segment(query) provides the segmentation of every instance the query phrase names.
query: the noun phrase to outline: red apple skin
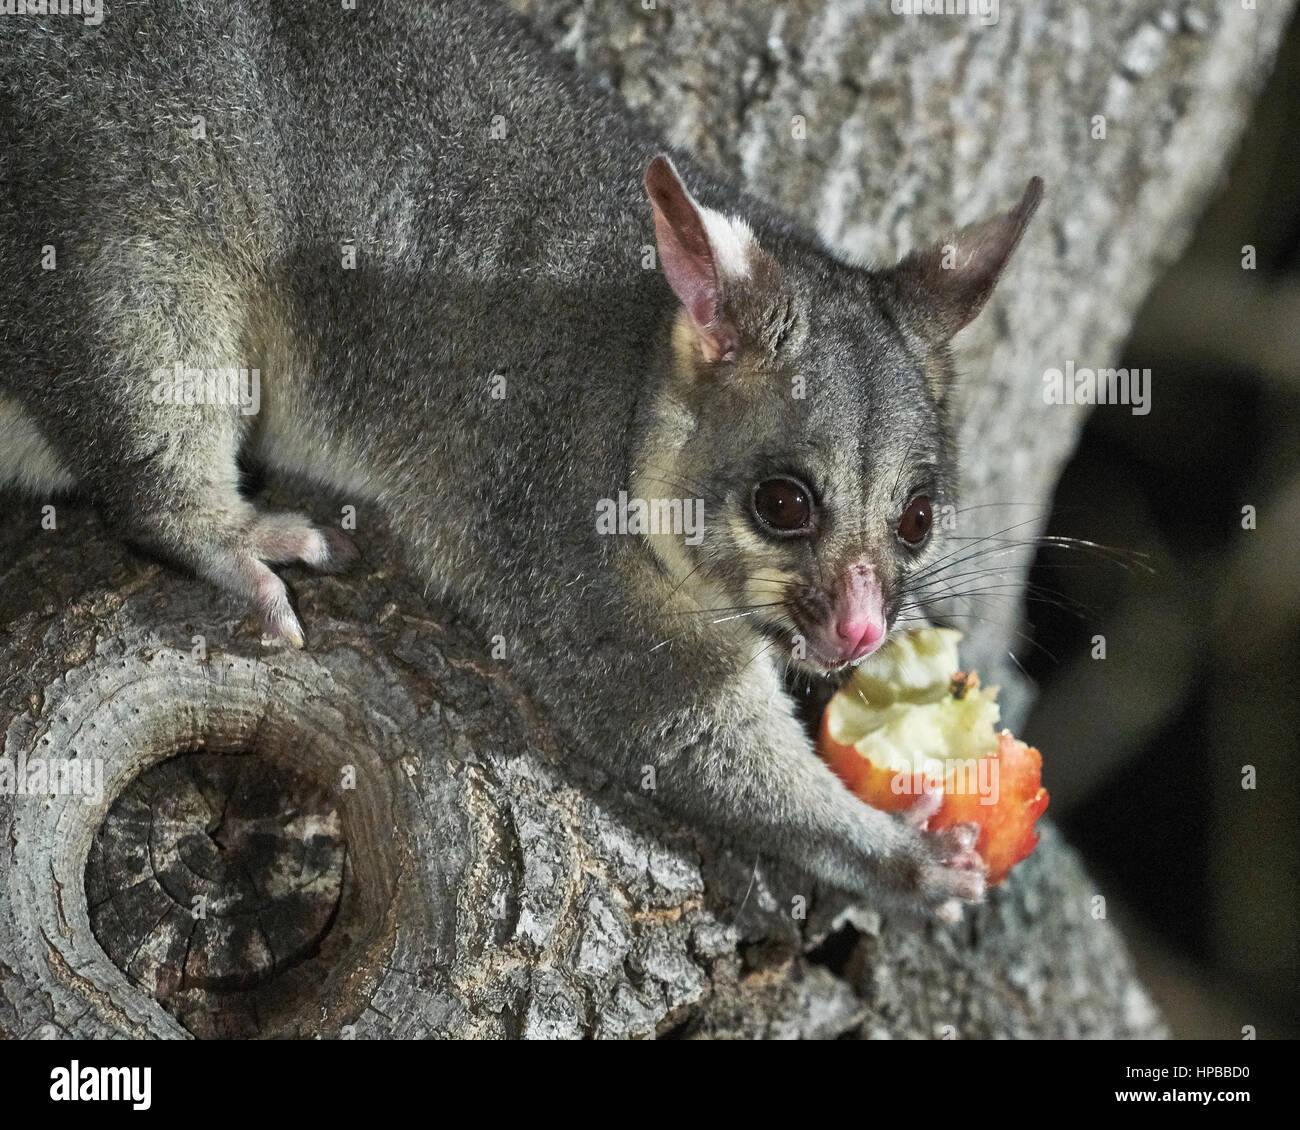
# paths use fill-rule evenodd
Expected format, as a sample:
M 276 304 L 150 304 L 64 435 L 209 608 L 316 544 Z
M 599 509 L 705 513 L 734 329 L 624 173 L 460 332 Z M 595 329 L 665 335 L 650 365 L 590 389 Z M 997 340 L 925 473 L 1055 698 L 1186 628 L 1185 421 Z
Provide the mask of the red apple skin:
M 978 794 L 945 794 L 938 809 L 926 827 L 935 831 L 962 822 L 973 822 L 980 828 L 975 850 L 988 865 L 988 885 L 998 885 L 1018 862 L 1029 856 L 1039 841 L 1033 825 L 1046 809 L 1050 796 L 1041 784 L 1041 756 L 1038 750 L 1017 740 L 1005 729 L 999 735 L 998 749 L 988 756 L 999 758 L 997 805 L 981 804 Z M 909 792 L 897 793 L 892 788 L 895 772 L 875 766 L 852 746 L 833 740 L 829 734 L 829 708 L 823 719 L 817 746 L 818 753 L 850 791 L 872 807 L 893 813 L 909 808 L 919 795 L 919 780 Z

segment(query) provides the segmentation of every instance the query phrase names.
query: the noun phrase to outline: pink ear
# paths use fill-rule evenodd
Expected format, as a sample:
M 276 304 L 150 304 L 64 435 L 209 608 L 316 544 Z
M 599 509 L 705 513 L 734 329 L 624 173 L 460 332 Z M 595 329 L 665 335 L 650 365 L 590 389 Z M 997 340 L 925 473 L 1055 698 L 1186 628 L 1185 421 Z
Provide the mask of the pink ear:
M 651 162 L 645 173 L 644 184 L 653 208 L 656 236 L 660 260 L 667 280 L 689 316 L 698 336 L 705 359 L 712 362 L 734 360 L 737 347 L 735 330 L 722 314 L 723 293 L 716 258 L 699 206 L 682 183 L 672 162 L 661 154 Z

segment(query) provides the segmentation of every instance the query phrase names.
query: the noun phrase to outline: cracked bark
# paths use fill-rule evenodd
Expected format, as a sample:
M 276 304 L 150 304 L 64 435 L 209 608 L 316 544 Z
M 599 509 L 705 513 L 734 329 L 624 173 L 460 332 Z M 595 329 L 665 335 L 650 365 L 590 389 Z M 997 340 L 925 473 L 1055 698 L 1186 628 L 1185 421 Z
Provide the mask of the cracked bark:
M 511 679 L 449 611 L 427 606 L 405 583 L 399 557 L 384 537 L 367 541 L 365 567 L 343 578 L 293 577 L 312 643 L 305 653 L 267 652 L 214 591 L 125 553 L 83 508 L 59 506 L 57 531 L 41 531 L 39 503 L 11 499 L 0 565 L 0 726 L 7 758 L 69 758 L 104 766 L 103 797 L 0 795 L 0 1027 L 5 1036 L 321 1035 L 326 1036 L 1146 1036 L 1163 1032 L 1110 921 L 1093 915 L 1099 892 L 1049 825 L 1037 852 L 960 927 L 912 927 L 823 897 L 799 920 L 775 896 L 789 881 L 606 789 L 597 771 L 574 764 Z M 1086 410 L 1041 404 L 1040 375 L 1049 366 L 1110 364 L 1154 273 L 1176 255 L 1233 147 L 1288 12 L 1282 3 L 1253 12 L 1212 4 L 1004 5 L 996 28 L 956 18 L 899 19 L 885 5 L 829 0 L 782 5 L 711 0 L 678 9 L 516 0 L 517 6 L 678 140 L 814 222 L 830 244 L 854 256 L 885 260 L 947 227 L 1008 206 L 1032 172 L 1048 180 L 1045 208 L 988 311 L 960 341 L 967 502 L 962 533 L 978 535 L 1024 520 L 1033 535 Z M 965 653 L 988 681 L 1002 682 L 1014 723 L 1028 696 L 1005 657 L 1013 615 L 974 629 Z M 246 763 L 260 784 L 241 793 L 235 766 Z M 1013 554 L 1007 576 L 1019 583 L 1028 549 Z M 1107 116 L 1106 140 L 1091 137 L 1093 114 Z

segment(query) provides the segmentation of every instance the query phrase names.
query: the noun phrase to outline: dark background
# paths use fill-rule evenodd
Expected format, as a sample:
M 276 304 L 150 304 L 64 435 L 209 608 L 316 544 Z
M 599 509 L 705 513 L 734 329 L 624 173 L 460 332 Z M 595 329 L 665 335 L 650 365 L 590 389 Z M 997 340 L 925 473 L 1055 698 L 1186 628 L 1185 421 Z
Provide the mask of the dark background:
M 1033 643 L 1017 653 L 1041 690 L 1024 736 L 1044 750 L 1052 813 L 1087 859 L 1139 961 L 1142 973 L 1179 1037 L 1239 1038 L 1244 1024 L 1264 1035 L 1300 1035 L 1300 786 L 1300 349 L 1300 20 L 1292 25 L 1234 164 L 1186 252 L 1151 293 L 1118 364 L 1152 369 L 1152 412 L 1136 417 L 1124 406 L 1096 407 L 1059 488 L 1048 534 L 1086 538 L 1144 555 L 1126 565 L 1108 565 L 1085 553 L 1043 550 L 1031 580 L 1060 596 L 1028 604 Z M 1243 766 L 1255 766 L 1256 788 L 1242 789 Z M 1092 659 L 1093 638 L 1105 636 L 1106 658 Z M 1255 247 L 1256 269 L 1243 269 L 1244 246 Z M 1255 530 L 1242 528 L 1245 506 L 1255 507 Z

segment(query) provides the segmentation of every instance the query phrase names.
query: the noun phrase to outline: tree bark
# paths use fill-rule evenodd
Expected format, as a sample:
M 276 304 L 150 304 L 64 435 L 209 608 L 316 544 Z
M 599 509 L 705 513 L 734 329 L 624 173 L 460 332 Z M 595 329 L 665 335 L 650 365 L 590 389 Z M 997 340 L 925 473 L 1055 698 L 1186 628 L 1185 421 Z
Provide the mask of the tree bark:
M 479 638 L 414 592 L 387 537 L 366 540 L 364 567 L 344 577 L 293 577 L 311 646 L 304 652 L 268 651 L 215 591 L 128 554 L 85 508 L 58 504 L 56 530 L 42 529 L 40 504 L 14 499 L 0 562 L 0 726 L 11 775 L 78 762 L 83 793 L 0 790 L 0 1034 L 13 1037 L 368 1036 L 1152 1036 L 1164 1031 L 1104 910 L 1104 899 L 1049 824 L 1038 851 L 958 927 L 906 924 L 825 896 L 800 917 L 774 898 L 774 869 L 724 851 L 576 762 Z M 1048 200 L 989 309 L 961 339 L 966 496 L 960 532 L 978 537 L 1026 521 L 1015 537 L 1034 536 L 1086 409 L 1042 403 L 1044 368 L 1110 364 L 1154 273 L 1177 254 L 1228 157 L 1274 49 L 1289 6 L 1038 3 L 1003 7 L 996 27 L 961 17 L 895 17 L 884 2 L 712 0 L 677 8 L 517 0 L 515 5 L 678 140 L 804 216 L 843 253 L 882 261 L 951 226 L 1009 206 L 1034 172 L 1047 178 Z M 1012 723 L 1028 699 L 1005 656 L 1019 603 L 973 629 L 964 653 L 1008 694 Z M 1031 547 L 1009 546 L 1008 575 L 1018 594 Z

